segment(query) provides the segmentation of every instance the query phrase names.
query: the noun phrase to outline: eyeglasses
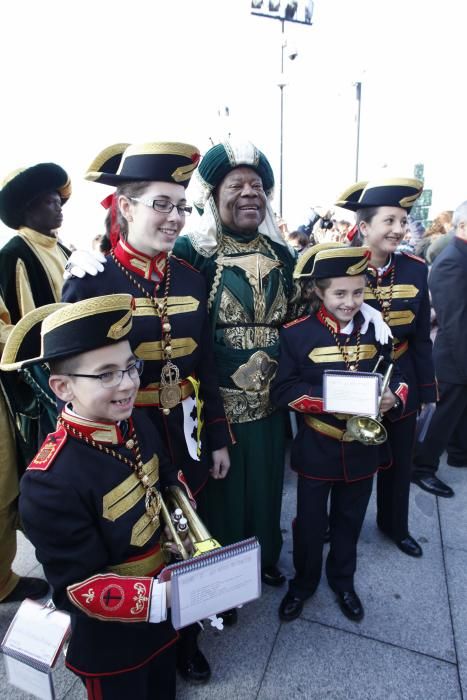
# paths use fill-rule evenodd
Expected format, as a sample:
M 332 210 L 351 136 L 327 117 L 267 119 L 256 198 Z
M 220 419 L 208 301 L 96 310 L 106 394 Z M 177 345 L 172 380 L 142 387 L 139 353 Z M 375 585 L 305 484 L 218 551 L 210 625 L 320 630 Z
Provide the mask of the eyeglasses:
M 124 370 L 114 370 L 95 375 L 83 374 L 74 374 L 70 373 L 66 376 L 98 379 L 105 388 L 113 388 L 119 386 L 123 380 L 123 376 L 127 373 L 130 379 L 134 380 L 142 374 L 144 366 L 144 360 L 136 360 L 131 366 Z
M 174 204 L 168 200 L 162 200 L 154 199 L 154 200 L 142 198 L 130 197 L 131 200 L 138 202 L 150 207 L 154 210 L 159 212 L 168 214 L 172 212 L 175 207 L 180 217 L 191 214 L 193 209 L 191 206 L 183 205 L 178 205 Z

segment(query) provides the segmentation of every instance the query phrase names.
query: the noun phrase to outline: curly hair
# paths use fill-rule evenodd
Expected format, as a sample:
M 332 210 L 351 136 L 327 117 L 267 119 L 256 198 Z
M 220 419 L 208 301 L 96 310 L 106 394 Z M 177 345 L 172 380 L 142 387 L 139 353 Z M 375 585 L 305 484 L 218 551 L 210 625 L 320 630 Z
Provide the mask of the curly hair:
M 433 235 L 443 235 L 449 231 L 452 226 L 452 220 L 454 212 L 450 210 L 445 210 L 436 216 L 433 221 L 429 228 L 425 232 L 424 237 L 429 237 Z

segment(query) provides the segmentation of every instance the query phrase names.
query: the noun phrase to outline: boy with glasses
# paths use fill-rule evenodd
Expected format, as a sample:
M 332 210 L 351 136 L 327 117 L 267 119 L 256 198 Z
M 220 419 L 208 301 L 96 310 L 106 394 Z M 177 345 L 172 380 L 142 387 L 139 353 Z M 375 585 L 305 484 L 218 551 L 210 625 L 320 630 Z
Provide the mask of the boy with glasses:
M 130 294 L 114 294 L 70 304 L 52 304 L 30 312 L 18 323 L 7 340 L 0 368 L 8 372 L 46 361 L 50 367 L 50 388 L 65 405 L 58 419 L 58 431 L 49 435 L 21 481 L 20 512 L 25 528 L 54 592 L 53 597 L 56 606 L 71 613 L 72 633 L 66 659 L 67 666 L 83 680 L 90 698 L 175 698 L 175 642 L 178 636 L 167 617 L 166 586 L 155 578 L 164 565 L 161 547 L 161 488 L 184 481 L 182 473 L 177 473 L 165 457 L 158 434 L 142 410 L 131 415 L 144 363 L 136 358 L 127 339 L 132 326 L 133 300 Z

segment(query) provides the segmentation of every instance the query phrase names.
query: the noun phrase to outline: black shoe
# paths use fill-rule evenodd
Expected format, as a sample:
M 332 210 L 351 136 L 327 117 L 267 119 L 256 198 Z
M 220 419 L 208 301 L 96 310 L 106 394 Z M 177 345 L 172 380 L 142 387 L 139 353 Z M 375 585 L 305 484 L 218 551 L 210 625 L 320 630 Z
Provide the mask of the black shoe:
M 280 573 L 279 569 L 275 566 L 271 566 L 263 568 L 261 577 L 263 582 L 268 585 L 276 587 L 282 586 L 285 582 L 285 576 Z
M 460 460 L 448 456 L 447 460 L 447 464 L 452 467 L 463 468 L 467 468 L 467 460 Z
M 337 594 L 339 605 L 341 610 L 346 617 L 351 620 L 357 622 L 362 620 L 364 616 L 364 611 L 363 606 L 358 596 L 355 591 L 351 590 L 352 591 L 338 592 Z
M 224 626 L 230 627 L 235 625 L 238 620 L 238 615 L 237 610 L 238 609 L 234 608 L 221 613 L 217 615 L 223 619 Z
M 401 551 L 410 556 L 415 557 L 420 557 L 423 555 L 423 551 L 421 547 L 414 538 L 408 535 L 404 538 L 399 540 L 395 540 L 396 545 Z
M 187 681 L 194 684 L 204 684 L 208 682 L 211 676 L 211 672 L 209 664 L 204 655 L 198 647 L 191 657 L 182 657 L 177 658 L 177 669 L 182 677 Z
M 289 592 L 285 596 L 281 602 L 279 609 L 279 618 L 283 621 L 289 622 L 299 617 L 303 609 L 304 604 L 303 600 L 294 596 Z
M 39 599 L 45 597 L 49 591 L 49 585 L 45 580 L 33 577 L 21 577 L 17 585 L 10 593 L 7 597 L 3 599 L 0 603 L 7 603 L 23 601 L 25 598 L 29 598 L 33 600 Z
M 413 476 L 411 480 L 422 489 L 437 496 L 449 498 L 454 496 L 454 491 L 447 485 L 435 476 L 427 475 L 421 475 L 419 476 Z

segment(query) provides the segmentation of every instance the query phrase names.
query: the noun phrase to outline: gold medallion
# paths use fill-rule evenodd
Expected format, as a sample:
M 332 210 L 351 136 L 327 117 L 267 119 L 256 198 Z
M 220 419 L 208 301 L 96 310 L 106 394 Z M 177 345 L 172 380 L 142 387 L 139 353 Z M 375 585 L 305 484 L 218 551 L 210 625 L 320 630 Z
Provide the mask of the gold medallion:
M 159 400 L 160 404 L 163 409 L 172 409 L 180 403 L 182 394 L 179 382 L 180 373 L 178 367 L 169 361 L 162 367 L 161 376 L 160 391 Z

